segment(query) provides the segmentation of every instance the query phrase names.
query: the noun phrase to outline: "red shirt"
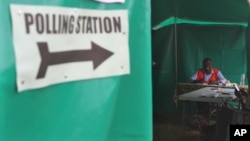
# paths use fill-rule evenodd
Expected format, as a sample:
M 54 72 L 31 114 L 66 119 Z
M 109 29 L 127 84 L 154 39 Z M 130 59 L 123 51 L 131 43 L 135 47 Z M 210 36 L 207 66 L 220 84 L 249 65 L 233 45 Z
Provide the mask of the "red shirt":
M 211 74 L 212 72 L 211 76 L 207 82 L 208 83 L 211 81 L 218 81 L 218 79 L 217 75 L 219 71 L 218 69 L 214 68 L 212 68 Z M 205 80 L 205 73 L 203 69 L 198 69 L 197 78 L 197 80 Z

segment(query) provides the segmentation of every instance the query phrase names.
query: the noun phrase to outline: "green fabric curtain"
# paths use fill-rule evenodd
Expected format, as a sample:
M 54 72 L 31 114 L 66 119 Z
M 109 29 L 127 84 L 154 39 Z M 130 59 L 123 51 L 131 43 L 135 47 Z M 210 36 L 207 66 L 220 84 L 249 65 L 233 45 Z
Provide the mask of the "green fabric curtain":
M 234 26 L 205 26 L 183 25 L 185 24 L 178 26 L 178 53 L 178 82 L 188 82 L 189 77 L 196 71 L 196 69 L 202 66 L 202 59 L 206 57 L 212 58 L 213 62 L 213 66 L 220 69 L 225 77 L 232 82 L 240 84 L 240 76 L 242 73 L 246 73 L 246 63 L 245 34 L 246 28 L 242 27 Z
M 167 19 L 157 25 L 153 27 L 153 30 L 157 30 L 166 26 L 172 25 L 175 24 L 184 24 L 201 25 L 205 25 L 209 26 L 213 25 L 218 26 L 220 25 L 231 26 L 229 25 L 234 26 L 238 26 L 236 25 L 240 26 L 247 27 L 247 22 L 219 22 L 203 21 L 192 20 L 184 19 L 175 17 L 171 17 Z
M 172 100 L 171 95 L 174 91 L 175 83 L 175 64 L 174 51 L 175 53 L 174 46 L 174 26 L 169 26 L 171 27 L 167 27 L 162 30 L 158 31 L 153 31 L 152 35 L 152 39 L 154 42 L 154 48 L 152 48 L 153 60 L 156 64 L 156 68 L 153 68 L 153 93 L 154 93 L 153 97 L 154 111 L 170 111 L 174 112 L 175 107 Z
M 0 133 L 0 140 L 3 141 L 129 141 L 152 141 L 152 106 L 151 49 L 151 39 L 150 4 L 150 0 L 146 0 L 127 1 L 123 4 L 106 4 L 97 2 L 93 0 L 58 0 L 54 1 L 18 0 L 5 0 L 0 2 L 0 43 Z M 131 73 L 128 75 L 116 76 L 97 79 L 93 79 L 63 83 L 39 89 L 31 90 L 19 93 L 17 92 L 15 59 L 12 34 L 12 26 L 9 5 L 13 3 L 18 4 L 71 7 L 72 8 L 82 8 L 99 10 L 120 10 L 118 9 L 128 10 L 129 30 L 129 48 Z
M 250 78 L 250 26 L 248 26 L 246 30 L 246 52 L 247 56 L 246 54 L 247 58 L 247 76 L 246 74 L 247 78 Z M 250 109 L 250 96 L 248 96 L 247 108 Z M 248 19 L 248 24 L 250 24 L 250 16 Z M 250 79 L 248 79 L 248 84 L 250 84 Z M 250 93 L 250 91 L 248 88 L 248 93 Z
M 194 20 L 204 21 L 223 22 L 246 22 L 250 13 L 250 10 L 248 5 L 247 0 L 208 0 L 188 0 L 190 1 L 184 0 L 176 0 L 176 17 L 185 19 Z M 171 0 L 166 0 L 169 1 L 173 1 Z

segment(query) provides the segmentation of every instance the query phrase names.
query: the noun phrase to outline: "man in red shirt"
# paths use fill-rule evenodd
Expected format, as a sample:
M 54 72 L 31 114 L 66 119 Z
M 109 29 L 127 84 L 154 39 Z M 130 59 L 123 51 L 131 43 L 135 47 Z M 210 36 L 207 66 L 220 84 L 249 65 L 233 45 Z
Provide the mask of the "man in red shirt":
M 220 83 L 225 84 L 229 82 L 223 75 L 219 69 L 215 68 L 212 67 L 212 60 L 209 58 L 205 58 L 203 61 L 203 67 L 198 69 L 194 75 L 190 78 L 193 83 L 211 84 L 218 84 Z
M 208 57 L 203 60 L 203 67 L 198 69 L 192 77 L 190 78 L 192 83 L 197 83 L 206 85 L 213 84 L 213 85 L 224 84 L 231 82 L 225 78 L 219 69 L 215 68 L 212 67 L 212 60 Z M 199 122 L 200 126 L 207 126 L 210 115 L 210 107 L 209 103 L 201 102 L 197 102 L 197 108 L 199 116 Z

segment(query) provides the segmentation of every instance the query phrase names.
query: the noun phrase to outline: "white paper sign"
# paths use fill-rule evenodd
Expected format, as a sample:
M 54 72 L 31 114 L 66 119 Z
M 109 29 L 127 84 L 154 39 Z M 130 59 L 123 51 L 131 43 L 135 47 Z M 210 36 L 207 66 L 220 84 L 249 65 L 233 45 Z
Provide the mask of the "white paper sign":
M 128 38 L 128 14 L 127 10 L 95 10 L 71 8 L 44 6 L 39 6 L 17 5 L 10 5 L 11 10 L 13 34 L 13 39 L 16 61 L 17 84 L 19 92 L 25 90 L 39 88 L 59 83 L 79 80 L 90 79 L 112 76 L 128 74 L 130 73 Z

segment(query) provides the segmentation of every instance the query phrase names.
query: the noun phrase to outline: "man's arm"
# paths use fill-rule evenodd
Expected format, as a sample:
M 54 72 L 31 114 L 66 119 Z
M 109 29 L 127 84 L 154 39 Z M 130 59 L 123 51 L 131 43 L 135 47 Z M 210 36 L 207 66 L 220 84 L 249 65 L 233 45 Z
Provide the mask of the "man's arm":
M 193 83 L 204 83 L 206 81 L 202 80 L 197 80 L 198 71 L 196 71 L 195 74 L 194 74 L 190 77 L 190 81 Z
M 218 81 L 224 84 L 227 83 L 228 80 L 227 80 L 221 72 L 220 70 L 217 75 L 218 79 Z

